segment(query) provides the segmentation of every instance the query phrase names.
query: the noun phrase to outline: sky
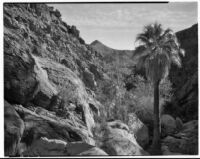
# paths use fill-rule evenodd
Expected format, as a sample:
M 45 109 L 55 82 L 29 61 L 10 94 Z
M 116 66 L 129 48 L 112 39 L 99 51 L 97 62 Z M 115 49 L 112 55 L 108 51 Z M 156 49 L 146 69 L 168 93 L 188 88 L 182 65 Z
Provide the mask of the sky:
M 152 23 L 157 22 L 161 23 L 164 29 L 170 27 L 174 32 L 179 31 L 192 26 L 193 24 L 197 23 L 197 2 L 172 2 L 168 3 L 107 3 L 78 3 L 49 4 L 60 11 L 62 15 L 62 19 L 69 25 L 75 25 L 80 32 L 80 36 L 89 44 L 95 40 L 98 40 L 110 47 L 116 49 L 128 49 L 133 50 L 135 46 L 135 39 L 138 33 L 142 32 L 145 25 Z

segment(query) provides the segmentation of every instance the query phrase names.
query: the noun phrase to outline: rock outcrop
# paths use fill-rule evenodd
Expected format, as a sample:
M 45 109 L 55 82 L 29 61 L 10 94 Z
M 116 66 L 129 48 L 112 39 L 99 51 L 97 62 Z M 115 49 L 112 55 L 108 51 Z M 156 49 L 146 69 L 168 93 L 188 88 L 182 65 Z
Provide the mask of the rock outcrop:
M 122 155 L 120 156 L 127 155 L 137 156 L 144 155 L 148 155 L 148 153 L 143 150 L 137 142 L 133 134 L 129 133 L 127 129 L 126 130 L 127 126 L 124 126 L 126 124 L 121 123 L 120 125 L 119 123 L 119 121 L 114 123 L 116 123 L 116 126 L 114 126 L 113 121 L 111 125 L 108 121 L 107 127 L 104 130 L 103 140 L 103 144 L 101 147 L 102 149 L 110 155 Z M 121 125 L 124 125 L 122 126 L 118 126 Z
M 188 122 L 184 124 L 183 123 L 183 127 L 179 132 L 174 134 L 170 136 L 165 137 L 162 141 L 162 146 L 166 153 L 166 149 L 168 149 L 168 152 L 182 154 L 187 154 L 194 155 L 198 154 L 198 122 L 197 120 L 193 120 L 193 121 Z
M 198 24 L 196 24 L 191 27 L 176 33 L 178 39 L 180 43 L 180 47 L 184 49 L 185 51 L 185 56 L 181 57 L 182 63 L 182 67 L 180 68 L 173 66 L 171 68 L 169 76 L 171 83 L 172 81 L 174 91 L 174 95 L 172 101 L 169 105 L 166 106 L 166 113 L 172 114 L 174 117 L 178 116 L 185 122 L 192 120 L 197 120 L 198 118 Z
M 24 123 L 13 107 L 6 101 L 4 103 L 4 130 L 5 138 L 4 142 L 5 150 L 5 155 L 8 156 L 15 156 L 17 153 L 18 147 L 20 143 L 24 130 L 25 126 Z
M 24 157 L 34 157 L 38 156 L 42 157 L 57 156 L 77 156 L 82 155 L 80 156 L 90 155 L 95 156 L 93 155 L 103 156 L 107 156 L 107 154 L 102 150 L 96 147 L 82 142 L 78 142 L 68 143 L 61 140 L 49 139 L 44 137 L 34 141 L 34 142 L 23 154 Z
M 172 134 L 176 131 L 176 121 L 173 117 L 168 114 L 163 114 L 161 117 L 161 128 L 162 136 L 164 136 Z
M 144 148 L 145 146 L 149 144 L 149 131 L 147 126 L 143 123 L 142 123 L 135 113 L 131 113 L 129 114 L 129 118 L 128 122 L 129 121 L 128 125 L 130 129 L 130 133 L 134 135 L 136 139 L 136 140 L 140 145 L 141 146 Z

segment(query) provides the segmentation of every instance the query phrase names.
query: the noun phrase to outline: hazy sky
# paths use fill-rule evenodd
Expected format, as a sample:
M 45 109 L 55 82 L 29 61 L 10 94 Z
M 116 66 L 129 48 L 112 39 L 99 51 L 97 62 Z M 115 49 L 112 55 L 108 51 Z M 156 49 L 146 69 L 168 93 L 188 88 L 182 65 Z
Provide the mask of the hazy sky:
M 168 3 L 121 3 L 104 4 L 95 3 L 85 4 L 75 4 L 71 3 L 59 4 L 50 4 L 61 12 L 62 18 L 67 24 L 76 26 L 80 32 L 81 37 L 87 42 L 85 43 L 90 43 L 95 40 L 98 40 L 111 47 L 117 49 L 134 49 L 134 44 L 136 35 L 142 31 L 144 25 L 151 23 L 156 21 L 161 23 L 165 29 L 166 28 L 169 27 L 175 31 L 178 31 L 189 27 L 197 22 L 197 2 L 172 2 Z

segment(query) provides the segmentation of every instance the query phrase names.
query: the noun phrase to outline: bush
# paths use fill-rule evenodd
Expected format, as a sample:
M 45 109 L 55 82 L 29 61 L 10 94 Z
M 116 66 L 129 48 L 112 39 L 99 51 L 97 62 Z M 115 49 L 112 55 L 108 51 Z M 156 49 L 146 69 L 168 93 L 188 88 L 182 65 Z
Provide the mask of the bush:
M 57 9 L 54 11 L 54 15 L 58 18 L 62 17 L 61 16 L 61 14 Z
M 77 29 L 73 24 L 69 29 L 69 33 L 75 36 L 75 37 L 79 37 L 80 31 L 79 33 L 79 29 L 78 31 Z
M 81 44 L 85 44 L 85 42 L 80 36 L 79 41 Z

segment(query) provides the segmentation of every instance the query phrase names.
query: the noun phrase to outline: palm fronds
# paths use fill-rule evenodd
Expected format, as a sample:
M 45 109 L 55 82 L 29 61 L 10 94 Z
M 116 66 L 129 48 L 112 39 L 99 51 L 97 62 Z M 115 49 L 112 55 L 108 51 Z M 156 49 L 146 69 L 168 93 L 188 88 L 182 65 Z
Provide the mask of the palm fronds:
M 169 28 L 165 30 L 162 29 L 162 25 L 157 23 L 156 23 L 149 25 L 145 26 L 143 32 L 137 35 L 136 40 L 137 41 L 138 41 L 140 45 L 135 49 L 133 57 L 138 57 L 138 68 L 145 67 L 147 78 L 148 76 L 150 80 L 155 81 L 160 80 L 164 78 L 168 75 L 171 63 L 175 64 L 179 67 L 181 67 L 181 59 L 180 55 L 184 56 L 184 50 L 180 49 L 180 45 L 178 41 L 176 36 L 170 28 Z

